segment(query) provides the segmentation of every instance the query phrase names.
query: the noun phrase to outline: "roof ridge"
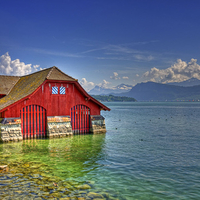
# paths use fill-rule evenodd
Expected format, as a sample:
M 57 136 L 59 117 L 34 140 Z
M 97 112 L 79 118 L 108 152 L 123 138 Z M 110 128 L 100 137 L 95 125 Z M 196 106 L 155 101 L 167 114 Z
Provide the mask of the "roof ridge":
M 53 66 L 51 70 L 47 76 L 46 79 L 48 79 L 51 75 L 54 69 L 58 70 L 59 72 L 68 77 L 74 80 L 75 81 L 79 81 L 77 79 L 73 78 L 74 77 L 67 75 L 69 74 L 66 74 L 58 68 L 55 66 Z
M 46 77 L 46 79 L 48 79 L 52 72 L 54 68 L 57 68 L 54 66 L 52 67 L 50 68 L 52 68 Z
M 29 76 L 34 74 L 39 73 L 42 71 L 45 71 L 51 69 L 53 67 L 47 68 L 31 73 L 26 75 L 24 75 L 19 77 L 24 77 Z
M 11 91 L 13 88 L 18 82 L 21 78 L 20 76 L 14 85 L 13 83 L 13 85 L 10 89 L 6 95 L 8 95 Z
M 70 78 L 71 78 L 76 81 L 78 81 L 78 79 L 76 79 L 71 76 L 70 76 L 62 71 L 58 68 L 55 66 L 52 67 L 43 69 L 32 73 L 21 76 L 16 76 L 4 75 L 0 75 L 0 76 L 13 77 L 18 77 L 19 78 L 28 76 L 38 73 L 42 72 L 40 71 L 50 70 L 47 76 L 46 75 L 46 79 L 48 79 L 52 73 L 55 68 L 57 70 L 64 75 L 69 77 Z
M 19 77 L 20 78 L 22 76 L 17 76 L 5 75 L 0 75 L 0 76 L 7 77 Z

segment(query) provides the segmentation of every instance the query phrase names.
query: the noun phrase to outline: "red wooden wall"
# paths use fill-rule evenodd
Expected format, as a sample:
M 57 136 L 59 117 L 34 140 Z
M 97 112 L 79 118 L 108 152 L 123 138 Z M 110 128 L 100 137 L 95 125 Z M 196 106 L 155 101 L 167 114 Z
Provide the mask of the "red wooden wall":
M 90 119 L 90 109 L 87 107 L 83 105 L 77 105 L 72 108 L 71 109 L 71 120 L 72 130 L 76 133 L 80 134 L 81 133 L 89 133 L 90 129 L 91 122 Z
M 36 105 L 31 105 L 24 107 L 21 111 L 21 122 L 22 134 L 24 139 L 29 138 L 38 138 L 45 137 L 46 135 L 46 111 L 43 107 Z
M 90 100 L 87 100 L 85 96 L 81 93 L 74 83 L 65 82 L 59 81 L 47 81 L 42 84 L 38 89 L 38 91 L 33 94 L 28 96 L 25 100 L 20 102 L 20 101 L 13 106 L 11 105 L 5 112 L 4 118 L 15 117 L 20 117 L 20 110 L 24 107 L 28 106 L 29 105 L 37 105 L 41 106 L 46 109 L 47 115 L 48 116 L 63 116 L 67 115 L 70 116 L 70 109 L 75 106 L 79 104 L 81 104 L 86 106 L 91 109 L 90 110 L 90 114 L 93 115 L 100 115 L 100 108 L 97 104 Z M 60 86 L 65 87 L 65 90 L 66 94 L 52 94 L 52 87 L 55 87 L 53 86 L 62 87 Z

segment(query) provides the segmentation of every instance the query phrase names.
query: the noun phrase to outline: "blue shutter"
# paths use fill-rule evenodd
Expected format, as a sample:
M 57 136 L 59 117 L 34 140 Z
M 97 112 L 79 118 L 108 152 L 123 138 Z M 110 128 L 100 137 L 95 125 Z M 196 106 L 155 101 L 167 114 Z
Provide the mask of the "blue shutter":
M 52 87 L 52 94 L 58 94 L 58 87 L 54 86 L 56 87 Z
M 60 90 L 60 94 L 65 94 L 65 87 L 62 87 L 61 85 Z

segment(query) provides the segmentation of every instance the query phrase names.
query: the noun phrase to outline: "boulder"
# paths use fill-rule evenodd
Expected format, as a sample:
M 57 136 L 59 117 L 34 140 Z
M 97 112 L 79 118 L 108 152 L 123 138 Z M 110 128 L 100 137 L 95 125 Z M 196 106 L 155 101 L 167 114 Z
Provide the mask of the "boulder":
M 92 192 L 90 192 L 86 195 L 90 198 L 95 199 L 95 198 L 104 199 L 104 198 L 101 194 Z

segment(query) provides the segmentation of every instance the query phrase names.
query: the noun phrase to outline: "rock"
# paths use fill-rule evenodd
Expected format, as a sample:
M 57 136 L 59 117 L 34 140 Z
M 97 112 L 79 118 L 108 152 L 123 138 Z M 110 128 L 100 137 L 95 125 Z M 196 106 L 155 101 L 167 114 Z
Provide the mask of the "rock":
M 96 198 L 104 199 L 104 198 L 101 194 L 92 192 L 89 192 L 87 195 L 88 197 L 93 199 Z
M 24 192 L 20 190 L 14 192 L 20 194 Z
M 79 192 L 80 195 L 84 195 L 88 192 L 86 191 L 82 191 L 84 190 L 80 191 Z
M 95 181 L 87 181 L 88 184 L 94 185 L 95 183 Z
M 78 200 L 85 200 L 85 198 L 83 197 L 78 197 Z
M 107 199 L 109 199 L 110 195 L 109 193 L 105 192 L 101 194 L 103 195 L 102 196 Z
M 21 166 L 24 168 L 29 168 L 31 166 L 27 163 Z
M 35 168 L 35 170 L 39 168 L 40 167 L 34 166 L 36 165 L 32 165 L 28 168 L 30 168 L 30 170 L 34 170 Z
M 3 165 L 1 166 L 0 167 L 0 171 L 1 173 L 8 172 L 9 169 L 7 165 Z
M 92 200 L 104 200 L 104 198 L 95 198 Z
M 7 168 L 7 165 L 2 165 L 1 164 L 0 169 L 4 169 Z
M 85 185 L 78 186 L 77 189 L 84 190 L 91 189 L 91 186 L 87 184 L 83 184 Z
M 51 193 L 52 196 L 58 198 L 59 198 L 63 195 L 62 194 L 57 192 L 55 192 Z
M 41 188 L 42 191 L 46 192 L 50 192 L 50 189 L 49 188 L 45 186 L 46 187 Z

